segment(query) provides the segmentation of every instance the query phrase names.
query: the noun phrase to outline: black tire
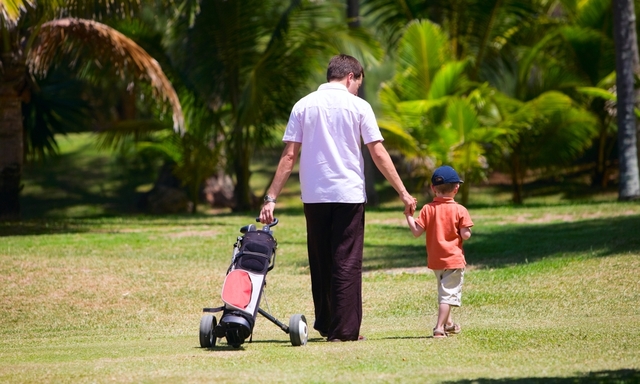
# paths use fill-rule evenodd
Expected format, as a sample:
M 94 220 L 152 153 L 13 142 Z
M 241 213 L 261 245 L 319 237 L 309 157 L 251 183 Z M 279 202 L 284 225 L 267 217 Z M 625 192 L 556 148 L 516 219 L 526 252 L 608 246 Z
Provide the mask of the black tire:
M 289 332 L 291 344 L 294 346 L 299 346 L 306 345 L 308 338 L 308 329 L 306 319 L 304 315 L 300 314 L 295 314 L 290 318 L 289 325 Z
M 200 344 L 202 348 L 209 348 L 214 347 L 216 343 L 216 339 L 215 335 L 213 331 L 217 323 L 216 317 L 209 315 L 203 315 L 200 322 L 200 327 L 199 336 Z

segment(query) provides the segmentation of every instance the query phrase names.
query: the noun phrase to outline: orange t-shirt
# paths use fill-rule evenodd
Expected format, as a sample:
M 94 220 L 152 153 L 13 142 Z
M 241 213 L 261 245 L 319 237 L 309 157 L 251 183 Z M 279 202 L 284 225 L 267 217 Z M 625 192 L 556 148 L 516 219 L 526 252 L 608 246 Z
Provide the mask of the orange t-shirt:
M 466 208 L 456 202 L 453 198 L 435 197 L 433 201 L 425 205 L 421 210 L 416 220 L 416 224 L 420 225 L 426 232 L 427 266 L 433 270 L 438 270 L 464 268 L 466 264 L 462 245 L 463 241 L 459 233 L 459 228 L 472 227 L 473 223 Z

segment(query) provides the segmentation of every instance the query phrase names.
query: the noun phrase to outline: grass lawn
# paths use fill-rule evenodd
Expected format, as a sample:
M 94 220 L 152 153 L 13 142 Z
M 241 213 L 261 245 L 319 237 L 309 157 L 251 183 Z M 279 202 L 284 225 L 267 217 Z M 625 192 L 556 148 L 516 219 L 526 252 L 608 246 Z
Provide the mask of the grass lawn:
M 221 306 L 219 294 L 239 227 L 253 221 L 253 215 L 202 212 L 193 216 L 108 215 L 90 209 L 76 216 L 35 215 L 19 223 L 0 223 L 0 382 L 17 383 L 48 382 L 144 382 L 163 383 L 204 382 L 479 383 L 593 383 L 640 382 L 640 234 L 640 203 L 617 203 L 614 198 L 564 200 L 547 192 L 539 201 L 520 208 L 477 201 L 468 207 L 475 224 L 472 237 L 465 245 L 468 263 L 461 308 L 453 311 L 463 333 L 440 340 L 430 337 L 437 313 L 434 276 L 425 267 L 424 239 L 414 239 L 404 222 L 400 206 L 395 201 L 367 211 L 363 284 L 364 312 L 362 331 L 368 341 L 348 343 L 327 343 L 313 330 L 305 347 L 291 347 L 288 335 L 264 318 L 258 317 L 252 342 L 235 349 L 223 342 L 211 349 L 199 348 L 198 329 L 203 307 Z M 281 222 L 273 229 L 279 244 L 275 269 L 269 273 L 263 308 L 286 324 L 291 314 L 304 313 L 311 327 L 314 321 L 306 253 L 304 218 L 296 198 L 290 198 L 275 210 Z M 36 190 L 37 183 L 28 180 L 27 192 Z

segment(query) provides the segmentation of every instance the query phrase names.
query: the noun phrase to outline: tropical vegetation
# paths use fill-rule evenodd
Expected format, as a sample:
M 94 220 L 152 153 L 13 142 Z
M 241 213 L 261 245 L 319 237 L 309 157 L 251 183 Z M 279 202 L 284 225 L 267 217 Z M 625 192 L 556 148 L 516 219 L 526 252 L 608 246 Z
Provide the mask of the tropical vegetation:
M 630 126 L 635 113 L 623 115 L 625 129 L 616 131 L 617 89 L 633 80 L 616 76 L 616 64 L 634 59 L 621 56 L 617 61 L 612 24 L 620 2 L 605 0 L 547 2 L 539 0 L 472 1 L 366 0 L 358 3 L 329 0 L 209 1 L 39 1 L 7 0 L 2 2 L 3 68 L 0 137 L 1 198 L 0 217 L 19 218 L 22 161 L 40 159 L 56 151 L 55 137 L 59 133 L 87 130 L 100 131 L 102 145 L 153 154 L 174 172 L 196 209 L 204 180 L 220 173 L 233 176 L 235 210 L 244 212 L 259 203 L 250 187 L 252 158 L 263 148 L 277 148 L 292 103 L 323 81 L 322 72 L 330 55 L 343 51 L 361 59 L 374 82 L 367 84 L 368 99 L 375 106 L 390 149 L 400 158 L 411 188 L 419 192 L 435 166 L 446 163 L 454 165 L 466 178 L 461 201 L 468 200 L 469 186 L 484 180 L 495 170 L 510 175 L 513 202 L 524 202 L 523 186 L 532 176 L 557 178 L 571 172 L 589 172 L 592 185 L 605 186 L 614 179 L 617 160 L 622 155 L 621 198 L 634 198 L 638 159 Z M 633 3 L 627 3 L 624 14 L 633 9 Z
M 22 188 L 21 179 L 25 148 L 36 152 L 55 148 L 54 132 L 64 125 L 88 121 L 83 118 L 84 103 L 61 103 L 61 108 L 76 110 L 72 115 L 33 106 L 22 109 L 22 104 L 31 104 L 31 94 L 42 95 L 36 79 L 38 75 L 45 76 L 54 63 L 74 64 L 78 76 L 94 67 L 99 68 L 100 75 L 132 81 L 139 78 L 147 80 L 154 100 L 166 99 L 172 106 L 174 129 L 183 129 L 181 106 L 178 97 L 156 60 L 133 41 L 115 29 L 95 19 L 117 19 L 131 17 L 139 2 L 126 0 L 97 4 L 92 1 L 50 1 L 16 0 L 2 2 L 2 23 L 0 27 L 2 38 L 2 69 L 0 85 L 0 111 L 3 117 L 0 121 L 0 217 L 4 219 L 14 219 L 19 217 L 20 209 L 19 193 Z M 34 139 L 25 133 L 25 126 L 31 129 Z M 36 112 L 25 116 L 31 120 L 23 118 L 23 112 Z M 40 97 L 34 100 L 34 104 L 47 98 Z

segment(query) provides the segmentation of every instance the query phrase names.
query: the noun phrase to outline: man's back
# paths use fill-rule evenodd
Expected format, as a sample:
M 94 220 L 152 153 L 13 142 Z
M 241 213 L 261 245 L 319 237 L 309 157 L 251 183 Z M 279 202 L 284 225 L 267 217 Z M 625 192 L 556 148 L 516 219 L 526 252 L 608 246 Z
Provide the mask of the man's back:
M 283 140 L 302 143 L 300 162 L 300 171 L 302 199 L 306 203 L 337 202 L 350 203 L 363 203 L 366 199 L 364 184 L 364 163 L 361 151 L 361 136 L 365 143 L 382 140 L 382 137 L 370 105 L 364 100 L 349 93 L 344 85 L 335 82 L 321 85 L 318 90 L 301 99 L 293 108 Z

